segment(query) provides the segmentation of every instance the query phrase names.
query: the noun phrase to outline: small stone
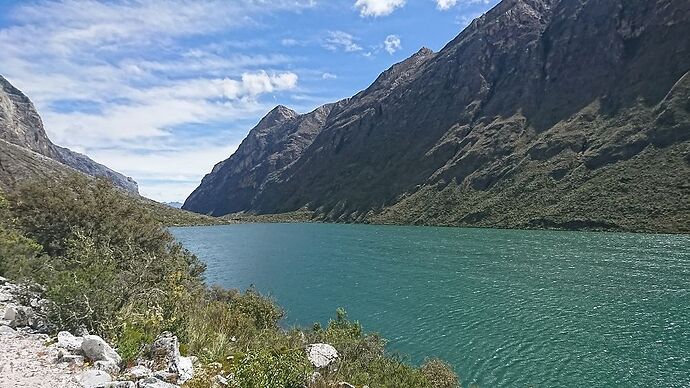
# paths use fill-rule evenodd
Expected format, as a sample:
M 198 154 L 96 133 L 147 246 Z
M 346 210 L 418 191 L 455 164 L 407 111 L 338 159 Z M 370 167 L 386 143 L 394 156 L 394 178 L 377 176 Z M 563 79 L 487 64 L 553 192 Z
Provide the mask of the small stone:
M 94 364 L 94 368 L 100 370 L 107 372 L 112 375 L 119 374 L 120 370 L 119 366 L 112 361 L 96 361 Z
M 58 354 L 58 362 L 62 363 L 66 363 L 69 365 L 79 366 L 83 366 L 85 362 L 85 361 L 84 357 L 80 355 L 66 354 Z
M 194 370 L 192 358 L 188 357 L 180 357 L 178 364 L 178 379 L 177 384 L 183 384 L 187 381 L 193 378 L 194 374 Z
M 82 337 L 76 337 L 67 331 L 63 331 L 59 333 L 58 332 L 57 341 L 58 339 L 57 346 L 70 352 L 74 352 L 81 351 L 82 344 L 84 340 Z
M 229 382 L 228 383 L 228 379 L 221 375 L 215 375 L 212 380 L 216 384 L 222 386 L 228 386 Z
M 340 388 L 356 388 L 355 386 L 349 383 L 345 382 L 340 382 L 337 387 Z
M 17 314 L 17 312 L 16 307 L 12 305 L 5 306 L 5 310 L 3 316 L 3 320 L 9 321 L 11 326 L 15 326 L 16 322 L 15 322 Z
M 162 381 L 154 377 L 150 377 L 143 379 L 138 382 L 138 388 L 179 388 L 179 386 Z
M 87 370 L 82 373 L 79 378 L 80 384 L 86 388 L 99 388 L 112 381 L 112 377 L 107 373 L 103 371 L 99 370 Z
M 158 379 L 163 381 L 172 383 L 177 381 L 178 377 L 179 376 L 175 373 L 171 372 L 167 370 L 161 370 L 154 372 L 154 377 Z
M 125 377 L 131 380 L 139 380 L 147 377 L 151 377 L 154 373 L 149 369 L 144 366 L 138 365 L 128 369 L 124 373 Z
M 115 382 L 110 382 L 103 385 L 103 388 L 136 388 L 136 384 L 134 382 L 130 381 L 113 381 Z
M 4 335 L 15 334 L 16 332 L 17 331 L 7 325 L 0 325 L 0 335 Z

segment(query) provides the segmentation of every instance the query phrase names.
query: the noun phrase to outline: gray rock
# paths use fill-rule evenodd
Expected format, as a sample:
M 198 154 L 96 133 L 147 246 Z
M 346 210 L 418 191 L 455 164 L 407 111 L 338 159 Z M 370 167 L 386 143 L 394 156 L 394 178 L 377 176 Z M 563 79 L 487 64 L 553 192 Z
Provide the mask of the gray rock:
M 82 344 L 84 340 L 82 337 L 77 337 L 66 331 L 61 331 L 63 332 L 58 333 L 57 340 L 58 340 L 57 345 L 58 347 L 66 350 L 73 353 L 76 352 L 81 351 Z
M 110 382 L 103 385 L 103 388 L 136 388 L 136 384 L 134 382 L 130 381 L 113 381 L 115 382 Z
M 228 379 L 221 375 L 215 375 L 212 380 L 215 385 L 226 386 L 229 384 Z
M 5 325 L 0 325 L 0 335 L 7 334 L 12 334 L 16 333 L 16 330 L 15 330 L 9 326 Z
M 179 386 L 174 384 L 169 383 L 160 380 L 154 377 L 149 377 L 139 381 L 137 384 L 137 388 L 179 388 Z
M 87 370 L 82 372 L 78 379 L 81 385 L 86 388 L 99 388 L 112 381 L 112 377 L 107 373 L 103 371 L 99 370 Z
M 91 361 L 110 361 L 116 364 L 120 364 L 122 360 L 118 353 L 101 338 L 95 335 L 88 335 L 84 337 L 81 348 L 81 352 Z
M 160 370 L 155 372 L 154 371 L 153 377 L 166 382 L 173 383 L 177 381 L 179 376 L 175 373 L 171 372 L 167 370 Z
M 309 360 L 315 368 L 323 368 L 329 365 L 333 362 L 338 358 L 338 353 L 336 349 L 331 345 L 323 343 L 319 343 L 315 344 L 312 344 L 307 347 L 307 355 Z
M 9 326 L 14 327 L 16 327 L 16 318 L 17 314 L 16 307 L 13 305 L 7 305 L 4 312 L 3 316 L 3 320 L 7 321 L 9 322 Z
M 194 373 L 193 364 L 193 360 L 188 357 L 183 357 L 180 355 L 178 338 L 169 332 L 164 332 L 156 338 L 150 347 L 150 354 L 153 368 L 158 370 L 155 375 L 166 381 L 182 384 L 192 378 Z
M 59 349 L 57 357 L 57 362 L 62 363 L 66 363 L 70 365 L 80 366 L 84 365 L 85 360 L 84 356 L 80 355 L 71 354 L 63 349 Z
M 123 374 L 124 377 L 131 380 L 139 380 L 148 377 L 152 377 L 153 373 L 150 369 L 144 366 L 138 365 L 133 367 L 126 370 Z
M 132 194 L 138 194 L 137 183 L 130 178 L 116 172 L 105 166 L 95 162 L 86 156 L 56 145 L 52 143 L 45 132 L 43 124 L 39 115 L 30 99 L 0 75 L 0 139 L 24 149 L 32 151 L 62 165 L 68 166 L 80 172 L 90 176 L 104 178 L 111 182 L 116 186 Z M 3 171 L 8 168 L 11 172 L 13 166 L 7 166 L 3 164 Z
M 96 361 L 94 364 L 94 368 L 100 370 L 104 371 L 112 375 L 114 375 L 119 374 L 120 370 L 120 367 L 115 362 L 111 361 Z
M 340 382 L 337 386 L 337 388 L 356 388 L 355 386 L 349 383 L 345 382 Z

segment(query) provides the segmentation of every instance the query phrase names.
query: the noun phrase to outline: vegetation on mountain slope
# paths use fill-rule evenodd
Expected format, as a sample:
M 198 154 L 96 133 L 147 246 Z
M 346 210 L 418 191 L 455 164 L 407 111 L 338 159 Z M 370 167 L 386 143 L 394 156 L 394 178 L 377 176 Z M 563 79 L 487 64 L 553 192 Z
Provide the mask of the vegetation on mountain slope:
M 75 175 L 55 186 L 24 182 L 0 200 L 0 275 L 42 285 L 45 297 L 53 302 L 49 318 L 59 329 L 86 330 L 113 341 L 125 359 L 131 361 L 162 331 L 168 330 L 180 337 L 183 352 L 198 356 L 204 366 L 195 379 L 187 384 L 191 387 L 207 387 L 217 373 L 233 374 L 231 386 L 264 388 L 279 387 L 333 387 L 341 381 L 373 387 L 456 387 L 460 385 L 448 366 L 436 360 L 430 361 L 421 368 L 413 367 L 386 353 L 384 340 L 373 334 L 365 334 L 358 323 L 349 321 L 341 310 L 325 329 L 317 325 L 311 330 L 284 330 L 278 325 L 284 313 L 275 303 L 251 289 L 244 292 L 207 287 L 203 281 L 204 266 L 198 259 L 179 245 L 145 206 L 106 183 Z M 307 344 L 326 340 L 335 346 L 341 355 L 336 365 L 315 376 L 304 350 Z

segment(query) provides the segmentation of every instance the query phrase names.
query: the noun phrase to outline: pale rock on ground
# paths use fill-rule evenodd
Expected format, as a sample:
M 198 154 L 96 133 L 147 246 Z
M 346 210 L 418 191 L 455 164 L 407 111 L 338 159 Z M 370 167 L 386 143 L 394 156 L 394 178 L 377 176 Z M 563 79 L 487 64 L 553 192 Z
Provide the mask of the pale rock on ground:
M 338 353 L 336 349 L 331 345 L 323 343 L 315 343 L 317 344 L 312 344 L 307 347 L 307 352 L 308 358 L 314 367 L 319 368 L 323 368 L 329 365 L 333 362 L 338 358 Z

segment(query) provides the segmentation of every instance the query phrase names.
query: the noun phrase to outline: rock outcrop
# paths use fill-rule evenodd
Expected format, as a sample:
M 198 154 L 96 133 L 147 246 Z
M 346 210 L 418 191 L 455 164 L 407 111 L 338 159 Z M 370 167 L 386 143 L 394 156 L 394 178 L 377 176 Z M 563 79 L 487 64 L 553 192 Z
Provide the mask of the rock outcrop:
M 338 359 L 339 356 L 337 351 L 332 345 L 323 343 L 310 344 L 312 345 L 307 346 L 307 355 L 309 360 L 315 368 L 325 368 Z
M 317 135 L 294 158 L 256 179 L 255 166 L 262 166 L 287 149 L 284 142 L 256 142 L 252 132 L 234 155 L 217 166 L 185 204 L 186 209 L 220 216 L 229 212 L 282 213 L 307 208 L 318 218 L 332 221 L 584 229 L 608 229 L 650 231 L 690 232 L 690 186 L 686 183 L 690 172 L 690 38 L 690 3 L 683 0 L 654 0 L 645 2 L 580 0 L 505 0 L 471 24 L 437 54 L 425 49 L 385 72 L 367 89 L 340 103 L 311 132 Z
M 86 156 L 55 145 L 50 141 L 44 129 L 42 120 L 29 98 L 7 81 L 4 77 L 0 76 L 0 139 L 24 149 L 40 155 L 87 175 L 109 180 L 116 186 L 132 194 L 138 194 L 138 187 L 135 181 L 105 166 L 95 162 Z M 0 171 L 11 168 L 12 160 L 3 160 Z M 13 175 L 20 178 L 26 174 Z M 4 179 L 0 179 L 1 184 Z

